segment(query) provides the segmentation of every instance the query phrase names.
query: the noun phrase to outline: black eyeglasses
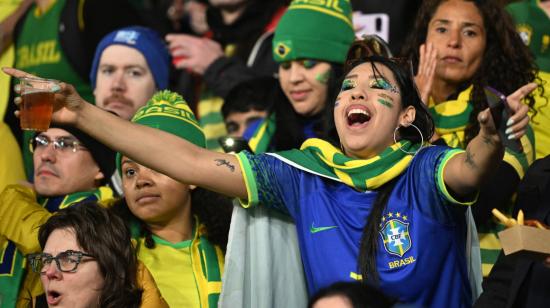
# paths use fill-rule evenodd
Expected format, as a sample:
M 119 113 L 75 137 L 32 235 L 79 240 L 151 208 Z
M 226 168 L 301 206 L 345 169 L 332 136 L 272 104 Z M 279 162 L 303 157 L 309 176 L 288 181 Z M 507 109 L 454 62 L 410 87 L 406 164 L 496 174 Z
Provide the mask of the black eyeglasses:
M 82 143 L 76 140 L 72 137 L 59 137 L 53 140 L 43 134 L 39 134 L 30 140 L 31 142 L 30 147 L 31 153 L 38 149 L 45 149 L 50 143 L 54 143 L 53 144 L 54 149 L 63 152 L 75 152 L 80 149 L 81 150 L 87 150 L 82 144 Z
M 58 270 L 62 272 L 75 272 L 79 264 L 83 262 L 82 257 L 96 258 L 94 256 L 78 251 L 68 250 L 60 253 L 55 257 L 50 254 L 46 253 L 41 253 L 31 254 L 27 256 L 27 259 L 30 264 L 33 271 L 37 273 L 45 273 L 49 269 L 51 265 L 53 260 L 55 260 Z

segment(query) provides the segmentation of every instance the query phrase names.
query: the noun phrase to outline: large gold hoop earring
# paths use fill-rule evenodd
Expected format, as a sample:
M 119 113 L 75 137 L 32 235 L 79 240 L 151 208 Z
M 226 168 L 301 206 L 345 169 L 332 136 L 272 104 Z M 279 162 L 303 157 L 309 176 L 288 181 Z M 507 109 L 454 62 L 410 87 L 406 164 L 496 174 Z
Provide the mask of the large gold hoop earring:
M 399 148 L 402 152 L 403 152 L 410 155 L 415 155 L 423 148 L 424 144 L 424 138 L 422 133 L 420 129 L 415 125 L 411 123 L 410 122 L 410 126 L 414 127 L 419 133 L 421 137 L 421 144 L 417 151 L 410 152 L 405 150 L 404 151 L 400 145 Z M 396 136 L 396 131 L 397 133 L 398 129 L 402 127 L 400 124 L 399 127 L 398 125 L 394 131 L 393 136 L 393 138 L 395 143 L 398 143 Z

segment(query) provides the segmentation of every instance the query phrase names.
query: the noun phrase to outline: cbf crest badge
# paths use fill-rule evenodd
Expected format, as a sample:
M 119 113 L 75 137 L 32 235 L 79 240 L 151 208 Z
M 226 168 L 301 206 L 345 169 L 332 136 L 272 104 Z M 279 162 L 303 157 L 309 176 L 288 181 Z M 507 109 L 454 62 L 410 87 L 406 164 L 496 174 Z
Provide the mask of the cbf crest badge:
M 531 42 L 532 33 L 533 33 L 531 26 L 527 24 L 518 24 L 516 27 L 516 31 L 517 31 L 524 44 L 527 46 L 529 46 Z
M 409 232 L 409 223 L 405 222 L 408 218 L 399 214 L 401 213 L 396 213 L 396 216 L 389 212 L 388 217 L 389 218 L 383 217 L 383 227 L 379 232 L 382 238 L 384 245 L 385 250 L 390 254 L 395 255 L 401 257 L 410 249 L 412 245 L 412 241 Z

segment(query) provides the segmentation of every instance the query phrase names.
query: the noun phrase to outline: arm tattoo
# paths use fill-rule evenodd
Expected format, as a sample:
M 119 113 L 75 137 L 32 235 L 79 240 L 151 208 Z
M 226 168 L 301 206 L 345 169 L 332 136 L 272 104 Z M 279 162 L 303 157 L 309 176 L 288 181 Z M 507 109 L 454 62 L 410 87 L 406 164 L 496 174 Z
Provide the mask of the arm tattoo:
M 213 161 L 216 161 L 216 166 L 220 166 L 225 165 L 228 167 L 231 172 L 234 172 L 235 168 L 235 166 L 233 165 L 228 161 L 224 159 L 216 159 Z
M 465 162 L 469 167 L 473 169 L 477 169 L 478 167 L 475 162 L 474 159 L 475 154 L 470 153 L 470 151 L 466 150 L 466 155 Z
M 486 136 L 483 136 L 483 143 L 487 145 L 494 146 L 495 144 L 495 142 L 490 138 Z

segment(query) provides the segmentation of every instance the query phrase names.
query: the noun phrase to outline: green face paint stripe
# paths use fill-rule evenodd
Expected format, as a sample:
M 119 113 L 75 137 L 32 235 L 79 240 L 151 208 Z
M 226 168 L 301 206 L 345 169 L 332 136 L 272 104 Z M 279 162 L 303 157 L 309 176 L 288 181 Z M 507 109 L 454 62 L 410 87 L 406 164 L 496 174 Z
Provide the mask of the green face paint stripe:
M 381 98 L 380 99 L 379 97 L 378 102 L 385 106 L 389 108 L 393 108 L 393 104 L 392 103 Z
M 316 80 L 322 84 L 327 84 L 328 81 L 330 76 L 330 69 L 326 71 L 327 72 L 317 74 L 315 77 Z

